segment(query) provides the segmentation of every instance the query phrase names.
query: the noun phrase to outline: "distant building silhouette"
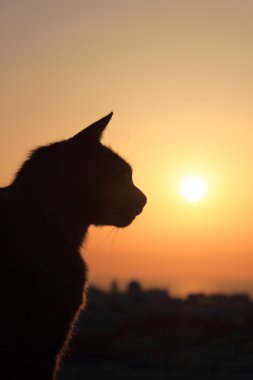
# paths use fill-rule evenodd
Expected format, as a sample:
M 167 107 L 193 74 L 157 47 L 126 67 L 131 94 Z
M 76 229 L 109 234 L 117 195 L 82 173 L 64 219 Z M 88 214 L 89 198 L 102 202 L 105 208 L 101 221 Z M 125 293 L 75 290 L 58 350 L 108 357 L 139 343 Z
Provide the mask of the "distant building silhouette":
M 119 287 L 118 282 L 114 280 L 113 282 L 112 280 L 111 287 L 111 293 L 114 294 L 118 294 L 119 291 Z
M 140 283 L 137 281 L 131 281 L 128 286 L 128 291 L 129 295 L 134 296 L 139 295 L 142 291 L 142 289 Z

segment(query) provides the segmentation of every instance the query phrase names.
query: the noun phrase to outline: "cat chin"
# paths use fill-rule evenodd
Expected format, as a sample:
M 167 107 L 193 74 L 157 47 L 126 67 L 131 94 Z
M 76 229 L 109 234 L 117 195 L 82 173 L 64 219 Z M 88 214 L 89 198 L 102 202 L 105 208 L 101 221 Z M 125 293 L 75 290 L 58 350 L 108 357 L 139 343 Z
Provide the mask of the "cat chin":
M 120 213 L 116 216 L 114 225 L 117 227 L 121 228 L 126 227 L 132 223 L 136 216 L 137 215 L 129 215 L 125 213 Z
M 128 226 L 132 223 L 135 218 L 135 216 L 128 216 L 119 214 L 113 218 L 108 219 L 103 221 L 95 222 L 94 225 L 99 226 L 114 226 L 119 228 L 123 228 Z
M 136 218 L 134 217 L 132 218 L 130 220 L 130 218 L 127 220 L 118 221 L 118 222 L 114 224 L 116 226 L 114 227 L 122 228 L 126 227 L 132 223 L 132 221 Z

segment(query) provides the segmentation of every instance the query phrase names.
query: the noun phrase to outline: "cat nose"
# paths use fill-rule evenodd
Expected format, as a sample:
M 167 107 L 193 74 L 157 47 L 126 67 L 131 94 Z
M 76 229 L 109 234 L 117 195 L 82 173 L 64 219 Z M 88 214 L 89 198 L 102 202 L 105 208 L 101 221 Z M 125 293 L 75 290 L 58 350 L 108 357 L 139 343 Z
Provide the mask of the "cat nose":
M 143 192 L 139 189 L 136 186 L 137 194 L 137 200 L 139 205 L 141 209 L 142 210 L 144 206 L 145 206 L 147 202 L 147 198 Z
M 142 207 L 144 207 L 145 206 L 147 202 L 147 198 L 145 194 L 141 192 L 141 199 L 142 197 L 141 201 L 143 205 Z

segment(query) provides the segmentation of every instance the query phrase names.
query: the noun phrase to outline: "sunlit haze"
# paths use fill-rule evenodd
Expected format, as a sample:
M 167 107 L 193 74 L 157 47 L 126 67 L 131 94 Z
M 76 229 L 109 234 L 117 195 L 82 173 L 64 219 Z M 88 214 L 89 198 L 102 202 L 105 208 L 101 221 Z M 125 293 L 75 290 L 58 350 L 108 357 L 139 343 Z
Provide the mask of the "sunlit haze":
M 181 186 L 180 188 L 182 196 L 187 200 L 192 202 L 196 202 L 199 201 L 205 197 L 207 192 L 207 185 L 205 179 L 199 176 L 193 175 L 185 177 L 182 181 Z
M 34 147 L 70 137 L 86 126 L 113 110 L 114 115 L 104 134 L 103 142 L 111 146 L 132 164 L 134 182 L 147 196 L 148 202 L 144 210 L 129 227 L 124 229 L 91 227 L 88 239 L 83 249 L 89 268 L 89 281 L 107 289 L 112 280 L 117 280 L 122 289 L 130 279 L 138 279 L 145 288 L 156 287 L 168 288 L 172 294 L 183 296 L 190 292 L 253 292 L 253 249 L 252 226 L 253 204 L 252 146 L 253 136 L 253 42 L 253 1 L 225 0 L 216 1 L 198 0 L 144 0 L 44 1 L 38 2 L 26 1 L 2 1 L 0 7 L 1 29 L 1 105 L 0 186 L 7 185 L 29 151 Z M 180 190 L 181 180 L 197 172 L 205 181 L 207 187 L 205 196 L 198 202 L 186 201 Z

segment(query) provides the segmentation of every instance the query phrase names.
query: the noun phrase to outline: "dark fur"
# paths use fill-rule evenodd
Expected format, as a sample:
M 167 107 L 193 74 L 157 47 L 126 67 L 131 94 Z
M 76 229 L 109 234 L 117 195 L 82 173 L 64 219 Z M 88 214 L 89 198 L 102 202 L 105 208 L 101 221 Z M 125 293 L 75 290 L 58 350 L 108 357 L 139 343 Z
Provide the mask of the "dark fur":
M 113 225 L 119 227 L 124 227 L 130 224 L 136 215 L 140 213 L 146 202 L 146 198 L 140 190 L 133 185 L 130 166 L 114 152 L 100 143 L 101 134 L 113 114 L 111 114 L 92 125 L 70 139 L 39 148 L 34 151 L 18 172 L 12 184 L 5 188 L 0 188 L 0 226 L 1 230 L 0 243 L 1 264 L 0 271 L 0 379 L 48 380 L 55 378 L 56 369 L 69 338 L 75 321 L 84 302 L 84 295 L 87 273 L 86 265 L 79 253 L 79 249 L 85 237 L 89 225 Z

